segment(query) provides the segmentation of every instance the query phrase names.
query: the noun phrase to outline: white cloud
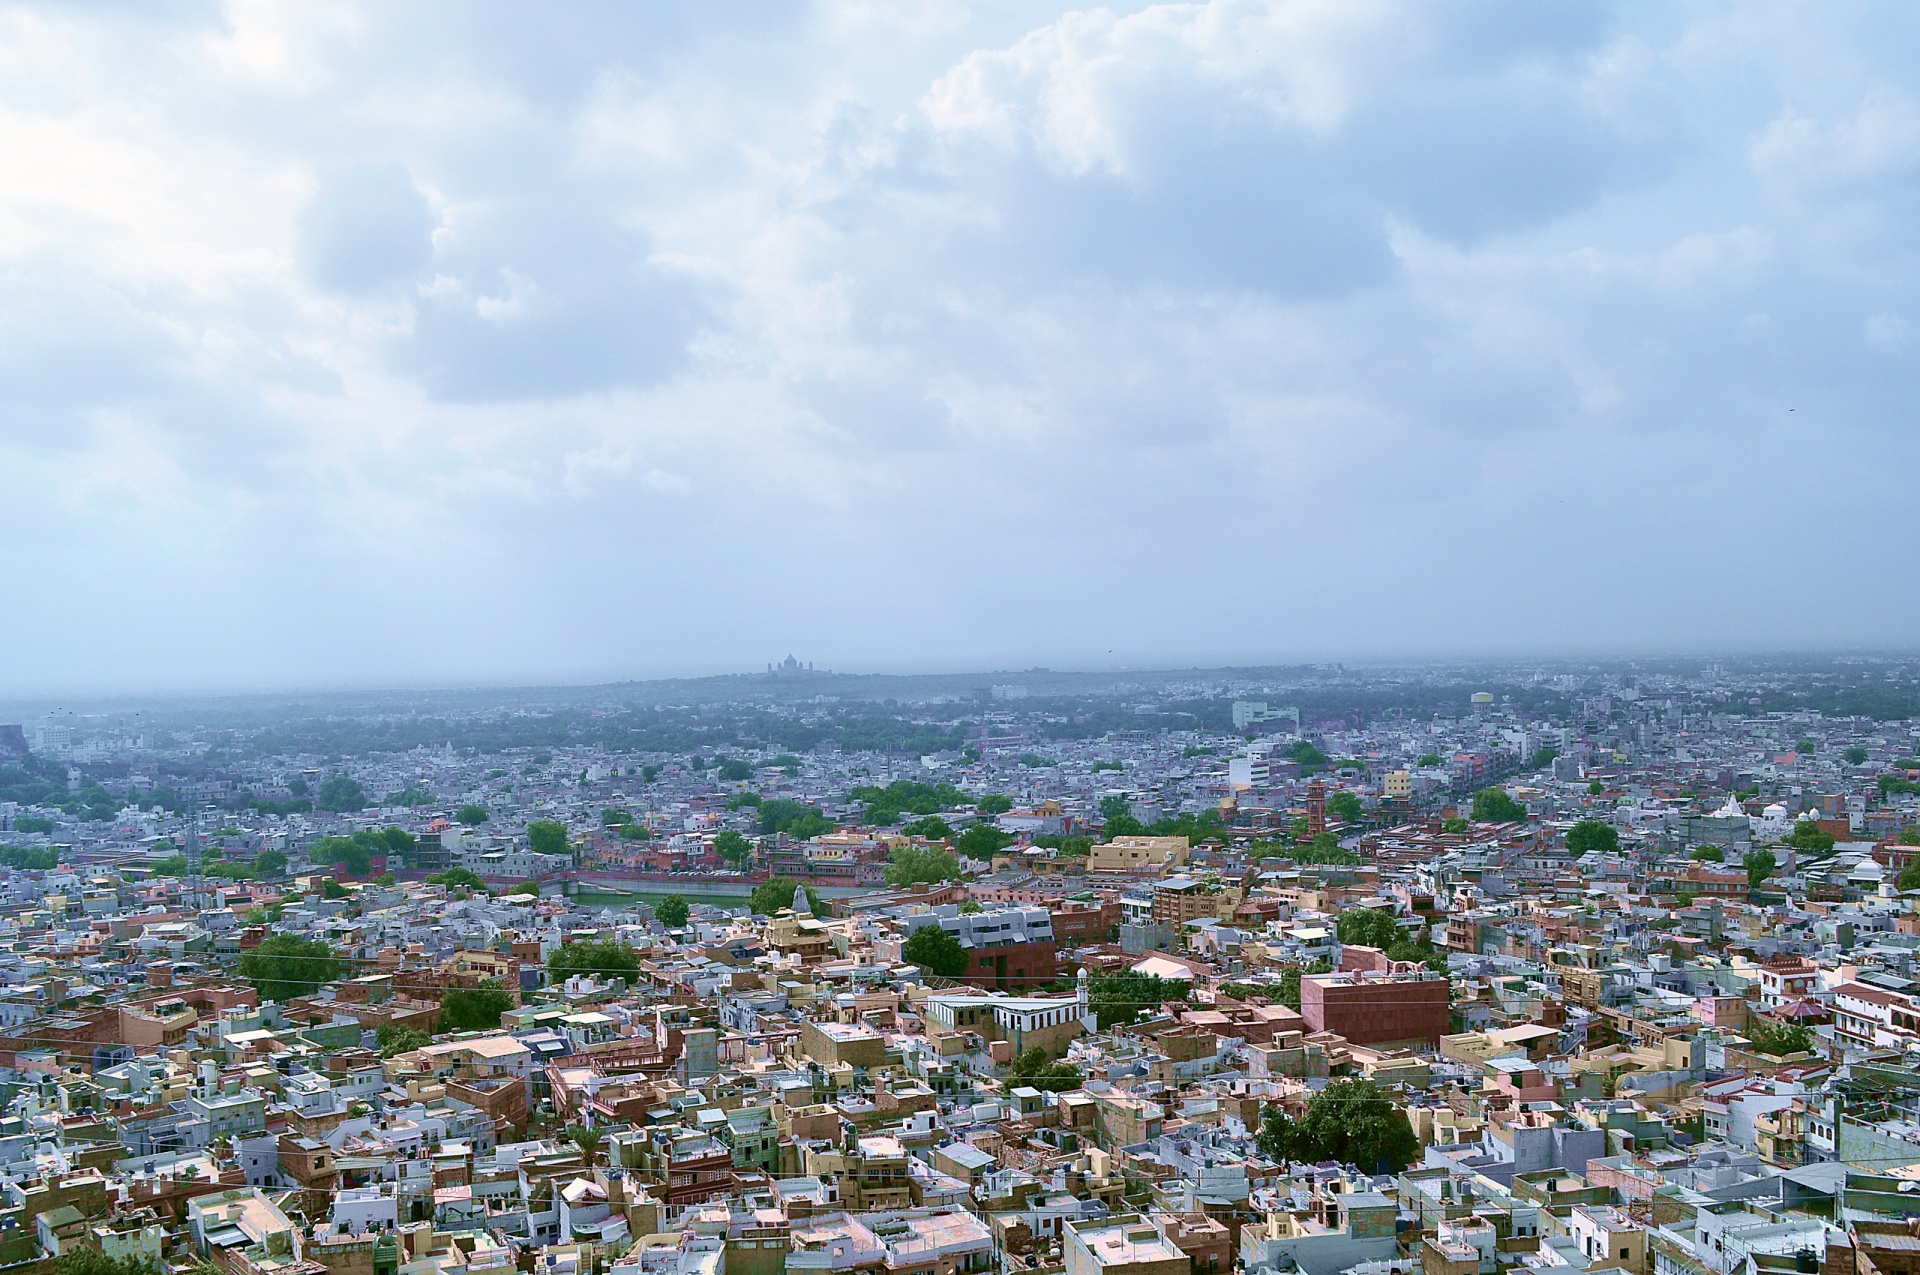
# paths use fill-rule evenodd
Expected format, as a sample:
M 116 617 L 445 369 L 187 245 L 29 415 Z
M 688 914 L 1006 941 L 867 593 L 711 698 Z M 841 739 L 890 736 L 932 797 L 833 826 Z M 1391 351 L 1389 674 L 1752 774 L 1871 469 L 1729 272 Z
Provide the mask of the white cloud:
M 1776 575 L 1868 587 L 1858 543 L 1911 550 L 1891 510 L 1914 475 L 1912 313 L 1920 134 L 1916 18 L 1896 6 L 1707 5 L 1678 17 L 1591 1 L 1243 0 L 1113 7 L 841 1 L 809 9 L 480 11 L 454 5 L 257 5 L 159 10 L 20 5 L 0 12 L 0 456 L 26 494 L 0 506 L 0 534 L 29 547 L 15 586 L 45 617 L 0 639 L 15 686 L 539 676 L 748 665 L 802 641 L 828 664 L 953 662 L 1007 649 L 1006 615 L 1021 613 L 1032 658 L 1066 664 L 1124 642 L 1134 660 L 1492 645 L 1880 640 L 1911 632 L 1915 603 L 1791 618 L 1766 597 L 1696 587 L 1774 560 Z M 394 580 L 530 614 L 588 591 L 611 609 L 605 634 L 557 622 L 323 642 L 324 614 L 375 600 Z M 216 593 L 254 618 L 243 634 L 131 645 L 109 611 L 72 596 L 83 561 L 134 572 L 126 598 L 162 635 L 191 630 L 193 597 Z M 988 587 L 906 648 L 871 616 L 880 581 Z M 1788 494 L 1848 510 L 1779 537 Z M 1627 594 L 1647 609 L 1595 615 L 1590 599 Z M 1386 571 L 1417 582 L 1382 595 L 1359 586 Z M 1205 594 L 1214 623 L 1196 633 L 1190 595 Z M 990 590 L 1049 600 L 1039 614 Z

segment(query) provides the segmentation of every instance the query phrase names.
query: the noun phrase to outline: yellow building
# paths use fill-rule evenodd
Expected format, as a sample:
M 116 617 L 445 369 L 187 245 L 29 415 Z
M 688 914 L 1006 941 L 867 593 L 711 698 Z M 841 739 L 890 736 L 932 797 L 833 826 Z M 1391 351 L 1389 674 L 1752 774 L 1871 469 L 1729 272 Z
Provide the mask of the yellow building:
M 1153 871 L 1168 866 L 1177 866 L 1185 864 L 1190 846 L 1185 836 L 1160 837 L 1140 836 L 1123 836 L 1093 847 L 1086 869 L 1092 873 L 1127 873 Z

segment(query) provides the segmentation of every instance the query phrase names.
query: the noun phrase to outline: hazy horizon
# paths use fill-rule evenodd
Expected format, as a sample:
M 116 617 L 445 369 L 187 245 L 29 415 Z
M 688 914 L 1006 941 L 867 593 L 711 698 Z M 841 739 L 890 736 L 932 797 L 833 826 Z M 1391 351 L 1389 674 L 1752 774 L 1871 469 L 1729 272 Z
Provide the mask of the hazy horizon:
M 1244 1 L 1100 7 L 950 0 L 657 10 L 184 1 L 158 6 L 0 8 L 0 266 L 8 622 L 0 639 L 0 694 L 8 699 L 572 684 L 754 671 L 788 653 L 846 671 L 1138 667 L 1904 649 L 1920 631 L 1911 575 L 1920 327 L 1920 10 L 1899 5 Z

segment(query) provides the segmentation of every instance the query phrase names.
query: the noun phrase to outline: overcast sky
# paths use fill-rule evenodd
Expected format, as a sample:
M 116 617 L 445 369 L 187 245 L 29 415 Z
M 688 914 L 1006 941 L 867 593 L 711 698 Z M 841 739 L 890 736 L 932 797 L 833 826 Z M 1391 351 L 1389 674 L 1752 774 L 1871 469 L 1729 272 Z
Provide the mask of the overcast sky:
M 1680 651 L 1912 643 L 1920 618 L 1916 358 L 1920 353 L 1920 9 L 1910 4 L 1300 0 L 1102 8 L 899 0 L 816 4 L 235 4 L 35 4 L 0 9 L 0 543 L 6 546 L 0 687 L 27 692 L 577 679 L 752 670 L 789 653 L 843 670 L 1127 665 L 1484 651 Z

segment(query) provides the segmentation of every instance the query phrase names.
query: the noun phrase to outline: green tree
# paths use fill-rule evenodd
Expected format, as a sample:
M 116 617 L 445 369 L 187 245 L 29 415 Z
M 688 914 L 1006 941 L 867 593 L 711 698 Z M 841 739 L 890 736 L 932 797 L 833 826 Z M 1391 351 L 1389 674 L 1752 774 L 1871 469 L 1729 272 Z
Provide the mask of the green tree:
M 1851 765 L 1857 766 L 1863 764 L 1867 759 L 1867 749 L 1858 745 L 1854 745 L 1845 749 L 1843 753 L 1844 759 Z
M 318 792 L 317 803 L 320 809 L 335 812 L 356 812 L 365 808 L 369 803 L 366 795 L 359 782 L 349 777 L 336 775 L 322 784 Z
M 1442 760 L 1441 755 L 1430 752 L 1420 755 L 1416 764 L 1421 768 L 1428 768 L 1440 766 Z
M 655 917 L 669 927 L 677 928 L 686 925 L 691 910 L 686 899 L 678 894 L 669 894 L 660 899 L 653 909 Z
M 753 768 L 749 763 L 738 759 L 727 759 L 721 762 L 719 769 L 719 778 L 725 782 L 743 782 L 752 778 Z
M 1776 1023 L 1765 1019 L 1754 1019 L 1747 1035 L 1757 1052 L 1777 1057 L 1812 1051 L 1814 1044 L 1814 1033 L 1804 1025 Z
M 321 897 L 326 900 L 336 900 L 348 898 L 348 891 L 335 879 L 331 877 L 321 879 Z
M 308 858 L 316 865 L 338 864 L 344 868 L 349 876 L 360 877 L 371 871 L 371 851 L 362 841 L 347 837 L 329 836 L 319 838 L 308 847 Z
M 1911 846 L 1920 845 L 1920 828 L 1909 826 L 1902 829 L 1898 839 L 1898 844 Z
M 633 948 L 612 940 L 564 943 L 549 955 L 547 966 L 550 980 L 558 984 L 575 975 L 586 975 L 601 979 L 624 978 L 630 987 L 638 981 L 639 959 Z
M 1404 1110 L 1368 1079 L 1339 1079 L 1328 1084 L 1310 1101 L 1305 1115 L 1299 1122 L 1276 1125 L 1275 1136 L 1257 1140 L 1264 1155 L 1276 1151 L 1275 1159 L 1305 1162 L 1331 1161 L 1352 1165 L 1368 1173 L 1398 1173 L 1419 1154 L 1419 1143 Z M 1268 1134 L 1268 1123 L 1263 1112 L 1262 1135 Z
M 241 977 L 250 982 L 263 999 L 277 1001 L 308 995 L 324 985 L 341 978 L 341 963 L 331 947 L 323 941 L 303 939 L 292 934 L 274 934 L 241 955 L 236 968 Z
M 563 823 L 542 820 L 530 823 L 527 827 L 527 835 L 530 850 L 536 854 L 565 855 L 570 853 L 568 830 Z
M 833 825 L 817 808 L 803 803 L 782 799 L 766 799 L 761 802 L 759 830 L 764 835 L 783 834 L 798 840 L 807 840 L 833 830 Z
M 1077 1068 L 1065 1061 L 1053 1062 L 1045 1049 L 1034 1047 L 1019 1053 L 1011 1062 L 1007 1079 L 1008 1087 L 1028 1086 L 1042 1091 L 1061 1092 L 1077 1090 L 1082 1086 L 1082 1076 Z
M 52 1275 L 157 1275 L 164 1269 L 148 1259 L 131 1255 L 117 1258 L 108 1256 L 96 1249 L 76 1245 L 70 1247 L 51 1263 Z M 188 1275 L 201 1275 L 197 1270 Z
M 753 914 L 771 916 L 781 909 L 791 907 L 799 884 L 793 880 L 785 877 L 775 877 L 755 887 L 748 901 L 749 909 Z M 825 910 L 820 896 L 810 886 L 805 888 L 810 910 L 819 915 Z
M 901 832 L 905 835 L 924 838 L 933 841 L 947 841 L 952 839 L 954 835 L 952 828 L 945 820 L 936 815 L 923 817 L 902 825 Z
M 1089 1007 L 1096 1016 L 1100 1030 L 1106 1030 L 1115 1025 L 1133 1022 L 1143 1010 L 1157 1010 L 1163 1002 L 1186 1000 L 1189 989 L 1188 982 L 1181 980 L 1165 980 L 1127 970 L 1116 975 L 1096 976 L 1089 980 Z
M 486 808 L 480 805 L 470 803 L 461 806 L 456 812 L 455 817 L 457 821 L 466 826 L 478 826 L 488 822 L 489 816 Z
M 592 1167 L 596 1161 L 600 1147 L 604 1139 L 603 1131 L 593 1128 L 578 1125 L 569 1127 L 566 1131 L 567 1138 L 577 1146 L 581 1153 L 587 1166 Z
M 1566 845 L 1570 854 L 1577 859 L 1591 852 L 1604 853 L 1613 853 L 1619 850 L 1619 841 L 1616 829 L 1606 822 L 1595 819 L 1582 819 L 1575 823 L 1566 836 Z
M 1341 944 L 1369 946 L 1383 950 L 1402 938 L 1402 932 L 1394 916 L 1383 910 L 1362 908 L 1341 912 L 1336 919 L 1336 934 Z
M 288 859 L 284 853 L 273 849 L 264 849 L 257 854 L 253 862 L 254 870 L 264 877 L 278 875 L 287 867 Z
M 721 859 L 737 870 L 745 868 L 751 860 L 753 851 L 753 843 L 735 829 L 724 829 L 715 837 L 714 848 Z
M 498 1029 L 502 1014 L 514 1007 L 514 998 L 495 979 L 483 979 L 477 988 L 449 988 L 444 991 L 441 1001 L 440 1027 L 444 1031 L 456 1032 Z
M 484 879 L 470 870 L 462 868 L 455 868 L 428 875 L 424 880 L 429 884 L 441 885 L 451 888 L 482 889 L 486 888 Z
M 1528 764 L 1530 769 L 1537 770 L 1543 770 L 1552 764 L 1558 755 L 1558 750 L 1550 746 L 1545 746 L 1538 749 L 1531 757 Z
M 1597 796 L 1603 794 L 1606 790 L 1605 784 L 1600 780 L 1596 779 L 1591 781 L 1588 786 L 1587 791 L 1590 796 Z
M 961 874 L 959 860 L 953 852 L 937 847 L 922 848 L 907 844 L 895 846 L 890 853 L 890 862 L 885 871 L 885 879 L 888 885 L 896 887 L 960 879 Z
M 1283 1165 L 1296 1158 L 1294 1148 L 1298 1137 L 1297 1126 L 1279 1104 L 1268 1104 L 1263 1110 L 1260 1127 L 1255 1138 L 1256 1146 L 1262 1155 L 1274 1163 Z
M 1902 891 L 1920 889 L 1920 856 L 1918 856 L 1901 869 L 1896 881 L 1896 888 Z
M 1452 817 L 1442 820 L 1442 831 L 1448 834 L 1457 835 L 1467 833 L 1469 829 L 1468 819 L 1457 817 Z
M 431 1043 L 431 1037 L 422 1031 L 389 1023 L 379 1027 L 376 1032 L 378 1050 L 381 1058 L 389 1058 L 416 1050 Z
M 971 964 L 971 956 L 948 931 L 936 924 L 923 924 L 913 931 L 902 947 L 902 958 L 930 973 L 945 978 L 956 978 L 965 973 Z
M 1777 865 L 1776 857 L 1771 848 L 1762 847 L 1750 850 L 1743 856 L 1742 864 L 1748 875 L 1750 889 L 1758 889 L 1763 881 L 1774 871 Z
M 1127 797 L 1117 794 L 1111 794 L 1100 799 L 1098 807 L 1102 821 L 1110 823 L 1115 820 L 1126 819 L 1131 820 L 1131 802 Z
M 978 813 L 982 815 L 991 816 L 1009 812 L 1013 807 L 1013 803 L 1010 797 L 1004 794 L 988 794 L 980 799 L 976 808 Z
M 1525 822 L 1527 818 L 1525 808 L 1502 789 L 1488 786 L 1475 794 L 1472 805 L 1471 816 L 1474 821 L 1490 823 Z
M 416 858 L 418 842 L 416 836 L 397 826 L 388 826 L 377 835 L 386 856 L 396 858 L 407 864 L 412 864 Z
M 1327 799 L 1327 812 L 1347 824 L 1358 824 L 1363 820 L 1364 814 L 1360 799 L 1355 793 L 1344 789 L 1332 793 Z
M 1294 742 L 1281 754 L 1286 759 L 1296 762 L 1306 771 L 1325 766 L 1329 760 L 1327 754 L 1308 740 L 1302 739 Z
M 962 901 L 958 906 L 959 913 L 965 915 L 982 913 L 985 909 L 977 902 L 970 898 Z
M 1720 863 L 1724 862 L 1724 851 L 1717 847 L 1701 847 L 1693 850 L 1688 857 L 1695 861 Z
M 1815 820 L 1802 820 L 1796 823 L 1793 833 L 1784 839 L 1784 843 L 1797 849 L 1819 854 L 1832 850 L 1836 842 L 1834 835 L 1820 828 Z
M 955 850 L 969 858 L 980 860 L 988 860 L 1014 841 L 1014 837 L 990 823 L 976 823 L 963 831 L 954 840 Z

